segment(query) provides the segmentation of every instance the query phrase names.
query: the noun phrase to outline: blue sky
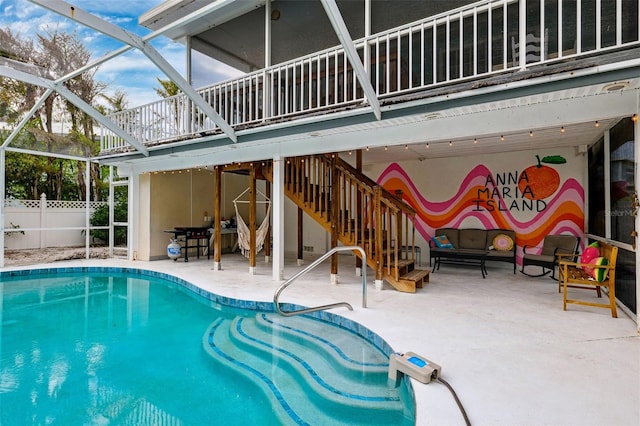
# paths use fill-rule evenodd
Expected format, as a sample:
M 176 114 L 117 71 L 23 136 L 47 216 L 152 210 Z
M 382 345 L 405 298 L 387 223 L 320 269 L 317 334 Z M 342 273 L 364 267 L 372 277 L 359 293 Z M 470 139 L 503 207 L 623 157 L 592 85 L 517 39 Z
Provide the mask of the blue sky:
M 39 33 L 44 33 L 48 30 L 57 30 L 71 33 L 76 32 L 92 54 L 92 59 L 97 59 L 106 53 L 122 47 L 121 43 L 41 7 L 26 0 L 0 0 L 0 28 L 9 28 L 14 33 L 26 37 L 32 37 Z M 146 59 L 144 55 L 136 50 L 132 50 L 103 64 L 99 68 L 96 79 L 108 84 L 107 92 L 113 93 L 117 88 L 126 92 L 129 108 L 159 99 L 153 88 L 159 87 L 156 78 L 166 78 L 164 74 Z M 138 17 L 145 12 L 163 2 L 163 0 L 66 0 L 70 4 L 143 37 L 151 31 L 138 25 Z M 151 43 L 183 76 L 185 71 L 185 45 L 160 36 Z M 219 63 L 212 61 L 204 61 L 199 57 L 198 65 L 194 65 L 194 69 L 206 70 L 208 75 L 212 76 L 207 83 L 222 81 L 230 78 L 238 73 Z M 206 83 L 201 79 L 198 85 L 198 76 L 194 74 L 194 85 L 201 86 Z

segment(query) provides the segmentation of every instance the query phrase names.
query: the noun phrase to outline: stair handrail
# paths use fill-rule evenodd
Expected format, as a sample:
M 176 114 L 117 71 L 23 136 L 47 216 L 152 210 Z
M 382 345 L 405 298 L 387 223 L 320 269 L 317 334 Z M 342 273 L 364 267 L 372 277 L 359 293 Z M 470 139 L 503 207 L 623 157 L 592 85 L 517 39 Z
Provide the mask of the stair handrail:
M 353 168 L 348 162 L 337 156 L 337 167 L 344 173 L 356 178 L 364 184 L 371 192 L 376 187 L 380 186 L 382 193 L 384 199 L 388 201 L 397 208 L 409 215 L 409 216 L 414 217 L 417 212 L 412 206 L 394 196 L 392 193 L 380 185 L 372 179 L 363 173 Z
M 366 265 L 366 254 L 363 248 L 359 246 L 339 246 L 334 247 L 308 266 L 294 275 L 283 283 L 276 291 L 274 295 L 274 306 L 276 311 L 283 316 L 293 316 L 323 310 L 330 309 L 335 307 L 344 306 L 352 311 L 353 307 L 348 302 L 341 302 L 314 307 L 301 309 L 292 311 L 283 311 L 280 306 L 279 299 L 280 294 L 291 284 L 296 280 L 317 266 L 329 257 L 340 251 L 350 251 L 357 250 L 361 253 L 363 261 L 363 265 Z M 366 308 L 367 303 L 366 284 L 366 266 L 362 270 L 362 307 Z

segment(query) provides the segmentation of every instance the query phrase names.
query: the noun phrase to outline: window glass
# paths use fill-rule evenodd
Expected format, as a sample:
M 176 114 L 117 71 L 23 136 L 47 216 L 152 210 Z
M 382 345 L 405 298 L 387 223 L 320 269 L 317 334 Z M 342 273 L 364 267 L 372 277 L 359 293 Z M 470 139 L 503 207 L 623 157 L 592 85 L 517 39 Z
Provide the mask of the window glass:
M 589 149 L 589 154 L 588 161 L 589 165 L 588 194 L 588 233 L 602 237 L 606 237 L 605 232 L 605 199 L 604 182 L 605 178 L 604 169 L 604 139 L 601 139 Z
M 627 117 L 610 130 L 610 173 L 611 203 L 609 208 L 611 225 L 611 239 L 625 243 L 632 244 L 634 239 L 631 234 L 634 229 L 633 202 L 633 197 L 635 189 L 634 172 L 634 122 Z

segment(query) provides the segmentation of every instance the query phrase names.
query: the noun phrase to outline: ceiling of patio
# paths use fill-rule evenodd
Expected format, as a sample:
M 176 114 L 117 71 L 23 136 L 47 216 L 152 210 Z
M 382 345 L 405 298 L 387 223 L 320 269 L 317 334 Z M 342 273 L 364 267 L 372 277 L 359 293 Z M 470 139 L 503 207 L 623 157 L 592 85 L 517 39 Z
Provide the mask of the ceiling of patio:
M 529 132 L 508 133 L 504 134 L 499 132 L 477 138 L 470 137 L 459 139 L 443 140 L 392 146 L 375 147 L 363 150 L 363 164 L 383 163 L 392 161 L 421 160 L 437 158 L 500 153 L 506 151 L 515 151 L 539 149 L 550 149 L 571 146 L 581 149 L 596 142 L 603 134 L 604 130 L 618 120 L 606 119 L 597 122 L 593 121 L 564 126 L 556 126 Z M 355 155 L 354 151 L 347 151 L 347 155 Z

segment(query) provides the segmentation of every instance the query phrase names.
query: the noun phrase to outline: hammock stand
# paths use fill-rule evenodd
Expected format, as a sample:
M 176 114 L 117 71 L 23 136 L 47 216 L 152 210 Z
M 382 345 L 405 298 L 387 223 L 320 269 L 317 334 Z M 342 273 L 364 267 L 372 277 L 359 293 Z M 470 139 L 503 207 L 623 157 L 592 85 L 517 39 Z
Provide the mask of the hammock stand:
M 250 188 L 248 188 L 233 200 L 236 216 L 238 240 L 238 245 L 242 253 L 245 257 L 249 257 L 250 253 L 250 231 L 247 224 L 244 221 L 238 211 L 238 203 L 246 204 L 251 202 L 247 200 L 240 200 L 240 198 L 248 192 Z M 264 194 L 260 190 L 256 189 L 257 193 L 265 199 L 264 201 L 255 201 L 259 204 L 267 204 L 267 211 L 264 219 L 256 231 L 256 253 L 260 252 L 264 247 L 264 243 L 269 227 L 270 210 L 271 206 L 271 200 Z

